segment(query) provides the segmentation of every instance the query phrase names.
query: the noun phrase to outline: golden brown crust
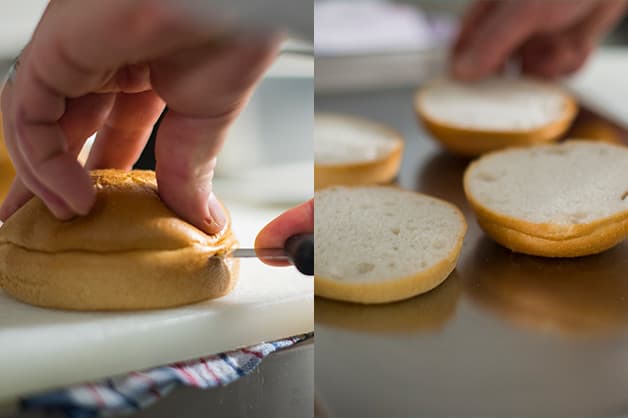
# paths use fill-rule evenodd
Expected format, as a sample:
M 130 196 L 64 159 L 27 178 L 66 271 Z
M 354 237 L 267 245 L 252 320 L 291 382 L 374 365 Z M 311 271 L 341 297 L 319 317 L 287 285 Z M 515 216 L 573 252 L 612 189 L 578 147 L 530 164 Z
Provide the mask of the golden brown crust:
M 314 170 L 315 176 L 315 190 L 319 190 L 327 187 L 341 185 L 349 186 L 358 185 L 376 185 L 387 184 L 393 181 L 399 170 L 402 154 L 402 145 L 400 144 L 389 154 L 384 158 L 370 162 L 341 165 L 323 165 L 315 164 Z
M 462 223 L 462 228 L 456 244 L 448 256 L 440 261 L 430 268 L 412 276 L 378 282 L 360 283 L 341 282 L 315 274 L 315 295 L 331 299 L 366 304 L 388 303 L 407 299 L 429 291 L 440 285 L 454 270 L 462 247 L 467 228 L 466 220 L 458 208 L 450 203 L 430 196 L 431 198 L 454 208 Z M 399 189 L 408 193 L 416 193 L 409 191 Z
M 578 257 L 600 253 L 613 247 L 628 237 L 628 218 L 621 222 L 601 226 L 588 234 L 562 240 L 546 239 L 508 228 L 488 218 L 478 215 L 478 222 L 482 229 L 497 242 L 513 251 L 525 254 L 548 257 Z
M 431 290 L 441 284 L 455 268 L 460 249 L 458 246 L 456 253 L 429 269 L 417 275 L 398 279 L 372 283 L 358 284 L 343 283 L 335 280 L 315 275 L 315 295 L 331 299 L 366 304 L 375 304 L 388 303 L 408 299 Z
M 202 247 L 214 247 L 219 251 L 224 244 L 222 235 L 209 236 L 176 216 L 168 207 L 163 204 L 158 194 L 154 172 L 136 170 L 129 173 L 116 170 L 96 170 L 91 173 L 97 192 L 96 202 L 89 215 L 84 217 L 78 217 L 66 222 L 59 222 L 45 206 L 41 199 L 32 199 L 4 224 L 0 236 L 0 242 L 10 242 L 25 248 L 48 252 L 79 250 L 100 252 L 142 250 L 162 250 L 183 248 L 192 245 Z M 230 230 L 230 225 L 226 225 L 225 231 Z
M 548 257 L 574 257 L 599 253 L 614 246 L 628 236 L 628 211 L 621 212 L 611 216 L 599 219 L 591 223 L 571 224 L 534 223 L 492 211 L 475 198 L 470 190 L 470 184 L 472 173 L 483 159 L 501 151 L 496 151 L 480 158 L 469 165 L 464 174 L 463 186 L 466 197 L 477 217 L 480 225 L 488 235 L 504 246 L 517 252 Z M 624 147 L 619 145 L 610 145 L 620 147 Z
M 89 215 L 64 222 L 56 220 L 38 198 L 32 199 L 9 219 L 0 229 L 0 283 L 5 291 L 17 299 L 39 306 L 75 310 L 117 310 L 162 308 L 176 306 L 226 295 L 236 283 L 238 266 L 237 261 L 221 256 L 237 244 L 228 224 L 220 235 L 210 236 L 179 219 L 161 201 L 157 193 L 154 173 L 146 171 L 123 172 L 115 170 L 100 170 L 92 173 L 98 195 L 96 205 Z
M 525 130 L 499 131 L 457 127 L 432 117 L 423 109 L 423 97 L 432 84 L 427 85 L 416 93 L 414 101 L 415 112 L 419 120 L 430 132 L 432 136 L 444 145 L 450 152 L 464 156 L 477 156 L 492 151 L 513 146 L 517 146 L 550 143 L 558 140 L 569 128 L 578 111 L 577 102 L 570 96 L 561 90 L 561 94 L 564 96 L 566 105 L 562 116 L 558 119 L 537 129 Z
M 381 185 L 391 183 L 398 174 L 401 162 L 404 145 L 403 135 L 391 128 L 369 120 L 356 117 L 344 116 L 346 115 L 339 116 L 327 114 L 318 114 L 317 117 L 343 119 L 362 125 L 367 125 L 374 130 L 384 131 L 388 135 L 396 138 L 392 151 L 384 157 L 375 160 L 344 164 L 325 164 L 315 163 L 314 169 L 315 181 L 315 190 L 319 190 L 330 186 Z

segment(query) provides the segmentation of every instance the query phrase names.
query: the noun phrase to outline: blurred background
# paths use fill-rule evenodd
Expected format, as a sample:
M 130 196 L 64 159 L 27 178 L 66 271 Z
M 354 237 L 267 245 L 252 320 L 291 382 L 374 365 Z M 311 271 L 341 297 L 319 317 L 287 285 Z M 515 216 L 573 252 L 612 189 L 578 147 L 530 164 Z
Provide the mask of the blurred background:
M 400 1 L 378 0 L 315 0 L 315 19 L 316 23 L 315 44 L 317 58 L 316 67 L 316 92 L 329 93 L 356 90 L 369 90 L 416 85 L 443 72 L 447 62 L 447 47 L 457 32 L 458 21 L 472 0 L 412 0 Z M 625 17 L 622 22 L 604 41 L 605 50 L 628 44 L 628 21 Z M 619 64 L 628 65 L 628 58 L 616 59 L 610 58 L 604 50 L 600 58 L 604 63 L 612 61 L 613 66 Z M 599 66 L 597 62 L 589 66 Z

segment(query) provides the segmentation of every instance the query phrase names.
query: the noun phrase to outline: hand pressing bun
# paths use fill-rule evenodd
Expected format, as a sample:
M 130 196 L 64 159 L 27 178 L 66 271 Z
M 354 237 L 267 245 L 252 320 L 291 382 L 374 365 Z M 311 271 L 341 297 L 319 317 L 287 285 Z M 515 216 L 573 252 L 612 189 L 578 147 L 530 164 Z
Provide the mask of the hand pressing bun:
M 34 198 L 9 218 L 0 229 L 0 284 L 5 292 L 21 301 L 38 306 L 72 310 L 134 310 L 172 307 L 224 296 L 232 290 L 237 280 L 238 266 L 237 260 L 222 256 L 237 244 L 232 234 L 229 219 L 221 234 L 208 235 L 177 217 L 159 198 L 154 172 L 138 171 L 98 170 L 91 173 L 97 192 L 96 204 L 89 215 L 68 221 L 60 221 L 51 214 L 40 199 Z

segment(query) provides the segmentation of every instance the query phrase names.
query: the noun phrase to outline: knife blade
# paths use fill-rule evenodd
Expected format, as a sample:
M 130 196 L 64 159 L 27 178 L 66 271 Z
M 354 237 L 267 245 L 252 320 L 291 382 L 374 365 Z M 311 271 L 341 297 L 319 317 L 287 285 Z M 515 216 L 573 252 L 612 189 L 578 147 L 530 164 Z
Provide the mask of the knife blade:
M 291 237 L 287 240 L 283 248 L 238 248 L 230 252 L 228 256 L 236 258 L 257 258 L 264 261 L 283 261 L 288 262 L 296 267 L 299 272 L 310 276 L 314 274 L 314 238 L 313 234 L 299 234 Z

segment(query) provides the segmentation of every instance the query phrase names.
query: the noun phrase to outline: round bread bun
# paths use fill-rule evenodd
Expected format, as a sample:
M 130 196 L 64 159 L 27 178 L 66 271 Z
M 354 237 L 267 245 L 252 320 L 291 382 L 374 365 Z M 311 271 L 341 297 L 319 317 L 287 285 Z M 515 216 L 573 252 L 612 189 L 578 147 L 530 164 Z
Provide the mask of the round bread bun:
M 392 182 L 399 172 L 404 142 L 400 133 L 382 124 L 365 119 L 341 115 L 323 114 L 316 114 L 315 118 L 314 137 L 315 163 L 315 190 L 335 185 L 355 185 L 386 184 Z
M 531 145 L 556 141 L 566 132 L 577 113 L 577 102 L 564 91 L 553 85 L 532 79 L 524 78 L 513 79 L 500 77 L 488 79 L 477 83 L 467 84 L 448 79 L 436 79 L 419 90 L 415 97 L 414 107 L 419 119 L 429 132 L 451 152 L 465 156 L 476 156 L 491 151 L 513 146 Z
M 454 269 L 459 255 L 466 230 L 466 222 L 461 212 L 453 205 L 432 197 L 392 187 L 367 186 L 359 187 L 345 187 L 337 186 L 318 191 L 315 195 L 315 294 L 326 298 L 361 303 L 385 303 L 407 299 L 430 290 L 442 283 Z
M 232 290 L 237 280 L 238 266 L 237 261 L 223 255 L 237 245 L 228 221 L 221 234 L 208 235 L 177 217 L 159 198 L 154 171 L 138 171 L 98 170 L 91 173 L 97 193 L 96 204 L 87 216 L 75 218 L 69 221 L 59 221 L 49 211 L 40 199 L 34 197 L 8 219 L 0 229 L 0 284 L 4 291 L 18 300 L 37 306 L 70 310 L 134 310 L 175 307 L 225 295 Z
M 628 185 L 626 174 L 628 166 L 628 147 L 593 141 L 577 140 L 558 144 L 509 149 L 495 152 L 481 158 L 470 165 L 464 174 L 464 186 L 465 194 L 484 231 L 496 241 L 515 252 L 548 257 L 575 257 L 599 253 L 614 246 L 628 237 Z

